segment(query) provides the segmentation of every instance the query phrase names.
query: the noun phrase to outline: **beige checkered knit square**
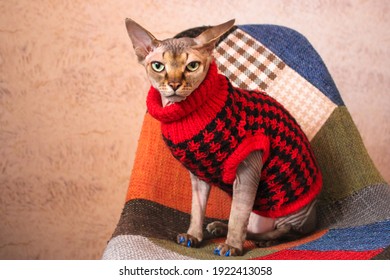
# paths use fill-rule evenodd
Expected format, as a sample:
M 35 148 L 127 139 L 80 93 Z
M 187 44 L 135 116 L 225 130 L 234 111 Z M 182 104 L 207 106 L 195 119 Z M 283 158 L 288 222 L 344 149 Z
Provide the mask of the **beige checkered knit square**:
M 214 55 L 220 71 L 229 78 L 233 85 L 242 88 L 251 90 L 255 89 L 259 90 L 263 90 L 280 102 L 295 118 L 300 125 L 310 141 L 316 134 L 337 106 L 332 102 L 316 88 L 295 71 L 289 67 L 279 58 L 258 41 L 241 30 L 237 29 L 221 42 L 216 48 Z
M 336 107 L 336 105 L 332 102 L 315 87 L 306 80 L 290 67 L 286 66 L 279 74 L 277 79 L 272 82 L 268 85 L 267 93 L 281 103 L 295 118 L 307 136 L 310 141 L 313 138 L 325 122 Z
M 215 50 L 214 56 L 218 65 L 219 70 L 226 75 L 235 86 L 245 89 L 258 89 L 265 90 L 268 84 L 273 80 L 275 80 L 279 72 L 285 67 L 285 63 L 266 48 L 255 39 L 241 30 L 238 29 L 233 32 L 218 45 Z

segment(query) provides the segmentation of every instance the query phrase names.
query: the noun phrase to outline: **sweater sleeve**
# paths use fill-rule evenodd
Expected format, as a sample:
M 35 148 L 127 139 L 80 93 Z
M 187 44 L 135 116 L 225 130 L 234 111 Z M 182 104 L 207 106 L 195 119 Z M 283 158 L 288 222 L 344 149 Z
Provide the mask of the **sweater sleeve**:
M 262 155 L 262 162 L 264 163 L 268 159 L 270 147 L 270 142 L 268 138 L 263 134 L 258 134 L 245 139 L 239 144 L 235 150 L 226 160 L 223 166 L 223 181 L 228 184 L 233 184 L 236 177 L 237 169 L 241 162 L 245 160 L 252 152 L 257 151 L 261 151 Z

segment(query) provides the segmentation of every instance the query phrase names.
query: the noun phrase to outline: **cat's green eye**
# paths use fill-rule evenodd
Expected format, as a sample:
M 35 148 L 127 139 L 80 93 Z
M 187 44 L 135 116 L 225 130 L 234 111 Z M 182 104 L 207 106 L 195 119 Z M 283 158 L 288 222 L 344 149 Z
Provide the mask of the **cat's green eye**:
M 192 72 L 196 71 L 199 67 L 200 66 L 200 62 L 195 61 L 190 63 L 186 66 L 186 68 L 187 70 L 191 72 Z
M 164 64 L 163 64 L 159 62 L 155 61 L 151 63 L 151 66 L 154 71 L 160 73 L 158 72 L 162 72 L 165 68 Z

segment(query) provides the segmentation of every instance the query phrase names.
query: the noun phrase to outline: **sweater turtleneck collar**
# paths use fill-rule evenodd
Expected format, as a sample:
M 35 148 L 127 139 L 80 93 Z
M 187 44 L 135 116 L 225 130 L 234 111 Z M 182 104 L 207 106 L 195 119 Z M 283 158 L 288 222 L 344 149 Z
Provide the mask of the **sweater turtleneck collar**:
M 216 63 L 212 62 L 209 67 L 208 73 L 203 81 L 198 88 L 193 91 L 186 99 L 180 102 L 177 102 L 165 107 L 162 104 L 161 96 L 158 90 L 153 87 L 150 88 L 147 98 L 147 108 L 149 113 L 156 119 L 166 124 L 177 121 L 189 115 L 201 107 L 210 103 L 214 106 L 206 106 L 208 109 L 213 108 L 214 113 L 222 107 L 224 103 L 222 101 L 226 99 L 228 84 L 226 77 L 218 73 L 218 69 Z M 216 104 L 220 105 L 217 109 Z

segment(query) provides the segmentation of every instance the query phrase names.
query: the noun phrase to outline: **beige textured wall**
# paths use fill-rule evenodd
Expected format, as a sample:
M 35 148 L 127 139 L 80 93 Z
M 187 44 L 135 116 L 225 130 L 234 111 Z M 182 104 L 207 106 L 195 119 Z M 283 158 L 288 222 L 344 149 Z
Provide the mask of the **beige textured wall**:
M 270 23 L 288 26 L 301 32 L 309 39 L 324 59 L 363 136 L 366 145 L 374 161 L 386 179 L 390 181 L 390 123 L 390 103 L 388 91 L 390 87 L 390 26 L 389 1 L 340 1 L 336 0 L 318 1 L 181 1 L 177 0 L 151 1 L 99 1 L 95 0 L 55 1 L 0 1 L 0 250 L 0 259 L 90 259 L 99 258 L 119 217 L 123 204 L 145 107 L 144 101 L 148 84 L 142 68 L 137 65 L 124 25 L 124 18 L 130 17 L 143 24 L 159 38 L 165 38 L 187 28 L 207 24 L 216 24 L 235 17 L 238 24 L 255 23 Z

